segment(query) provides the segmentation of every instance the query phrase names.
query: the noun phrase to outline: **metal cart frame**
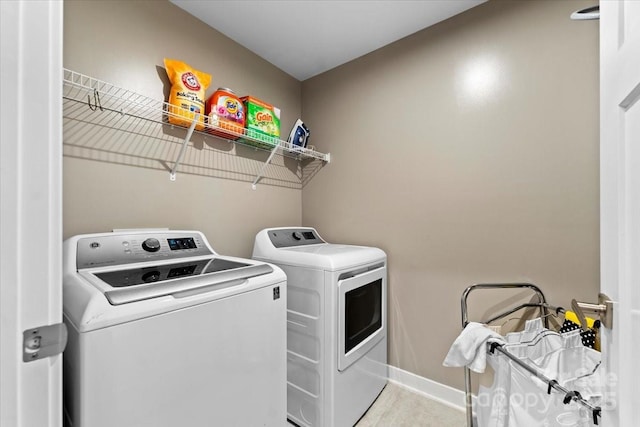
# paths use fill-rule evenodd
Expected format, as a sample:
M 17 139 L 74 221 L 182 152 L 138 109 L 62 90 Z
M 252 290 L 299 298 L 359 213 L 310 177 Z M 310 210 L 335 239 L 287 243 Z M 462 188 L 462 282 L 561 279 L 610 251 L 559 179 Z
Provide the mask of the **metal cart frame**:
M 505 317 L 521 309 L 529 307 L 535 307 L 539 308 L 541 316 L 544 320 L 545 327 L 548 327 L 548 318 L 549 310 L 553 310 L 557 314 L 566 312 L 563 308 L 549 305 L 541 289 L 534 284 L 526 283 L 494 283 L 492 284 L 477 284 L 467 287 L 461 296 L 462 329 L 466 327 L 469 322 L 467 299 L 470 293 L 476 290 L 497 289 L 529 289 L 537 296 L 538 302 L 524 303 L 506 310 L 483 322 L 487 324 Z M 594 420 L 594 424 L 598 425 L 598 418 L 601 414 L 600 406 L 594 406 L 582 398 L 578 392 L 566 389 L 555 380 L 547 377 L 532 367 L 510 353 L 499 343 L 491 343 L 489 352 L 493 353 L 497 350 L 514 362 L 543 381 L 548 385 L 548 394 L 552 388 L 565 394 L 564 404 L 574 401 L 591 410 Z M 471 383 L 471 370 L 465 365 L 464 370 L 465 392 L 465 402 L 467 427 L 473 427 L 473 413 Z

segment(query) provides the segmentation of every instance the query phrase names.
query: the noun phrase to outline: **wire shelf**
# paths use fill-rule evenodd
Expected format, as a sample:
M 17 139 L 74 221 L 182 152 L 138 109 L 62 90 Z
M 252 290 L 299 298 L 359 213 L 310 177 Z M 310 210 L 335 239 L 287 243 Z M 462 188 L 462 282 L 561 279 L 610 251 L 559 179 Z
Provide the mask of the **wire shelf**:
M 63 99 L 85 104 L 90 109 L 96 111 L 106 111 L 118 113 L 124 117 L 130 117 L 158 124 L 181 128 L 182 126 L 168 122 L 171 116 L 185 122 L 185 116 L 176 114 L 177 109 L 166 102 L 157 100 L 68 69 L 64 69 L 63 82 Z M 220 127 L 202 121 L 197 125 L 205 129 L 200 130 L 184 127 L 187 134 L 183 144 L 188 143 L 192 133 L 196 133 L 210 137 L 260 150 L 270 151 L 271 153 L 263 168 L 267 166 L 274 154 L 294 158 L 299 160 L 314 159 L 329 163 L 331 154 L 326 154 L 310 149 L 296 146 L 287 141 L 264 136 L 255 137 L 250 129 L 243 129 Z M 214 134 L 215 130 L 244 139 L 240 140 L 230 139 Z M 180 162 L 178 159 L 171 174 L 175 180 L 175 170 Z M 123 130 L 126 131 L 127 121 L 122 121 Z M 253 182 L 254 186 L 260 178 L 259 175 Z M 192 125 L 198 120 L 195 116 Z

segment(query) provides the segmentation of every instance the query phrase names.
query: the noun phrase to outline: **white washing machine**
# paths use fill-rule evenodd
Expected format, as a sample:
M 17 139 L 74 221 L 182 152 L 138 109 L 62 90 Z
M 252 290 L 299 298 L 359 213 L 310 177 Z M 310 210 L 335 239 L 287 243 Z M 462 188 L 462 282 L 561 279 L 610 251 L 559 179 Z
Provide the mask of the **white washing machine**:
M 325 243 L 314 228 L 267 228 L 257 234 L 252 258 L 277 264 L 287 275 L 287 418 L 299 426 L 340 427 L 353 426 L 369 408 L 387 383 L 387 265 L 386 254 L 378 248 Z
M 286 276 L 278 267 L 257 261 L 218 255 L 210 246 L 202 233 L 195 231 L 141 230 L 125 230 L 76 236 L 64 241 L 64 274 L 63 285 L 64 317 L 69 333 L 68 345 L 64 353 L 64 397 L 66 425 L 76 427 L 282 426 L 286 419 Z

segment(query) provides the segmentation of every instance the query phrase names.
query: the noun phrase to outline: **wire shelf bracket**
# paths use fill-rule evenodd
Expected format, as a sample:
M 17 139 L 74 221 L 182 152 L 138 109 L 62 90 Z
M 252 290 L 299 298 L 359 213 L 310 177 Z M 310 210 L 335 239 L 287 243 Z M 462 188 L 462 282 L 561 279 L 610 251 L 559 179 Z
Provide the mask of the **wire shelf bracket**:
M 280 146 L 280 145 L 279 141 L 273 149 L 272 149 L 270 154 L 268 158 L 263 164 L 260 171 L 253 182 L 251 186 L 253 190 L 256 190 L 256 186 L 258 182 L 262 177 L 267 167 L 273 158 Z
M 175 182 L 176 178 L 176 173 L 177 169 L 183 158 L 186 150 L 187 145 L 192 136 L 201 113 L 195 113 L 194 119 L 189 128 L 186 135 L 175 163 L 173 167 L 170 172 L 170 180 Z

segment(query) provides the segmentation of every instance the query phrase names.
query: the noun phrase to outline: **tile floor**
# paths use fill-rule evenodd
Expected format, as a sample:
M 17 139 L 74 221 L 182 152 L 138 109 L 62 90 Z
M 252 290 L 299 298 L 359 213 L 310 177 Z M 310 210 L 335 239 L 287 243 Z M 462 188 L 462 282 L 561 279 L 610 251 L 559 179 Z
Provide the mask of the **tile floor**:
M 411 391 L 392 382 L 388 382 L 378 398 L 365 414 L 354 427 L 466 427 L 465 413 L 461 411 L 435 401 Z M 295 426 L 288 422 L 288 427 Z
M 355 427 L 466 427 L 466 420 L 464 412 L 422 396 L 394 383 L 389 382 L 378 398 L 356 425 Z

